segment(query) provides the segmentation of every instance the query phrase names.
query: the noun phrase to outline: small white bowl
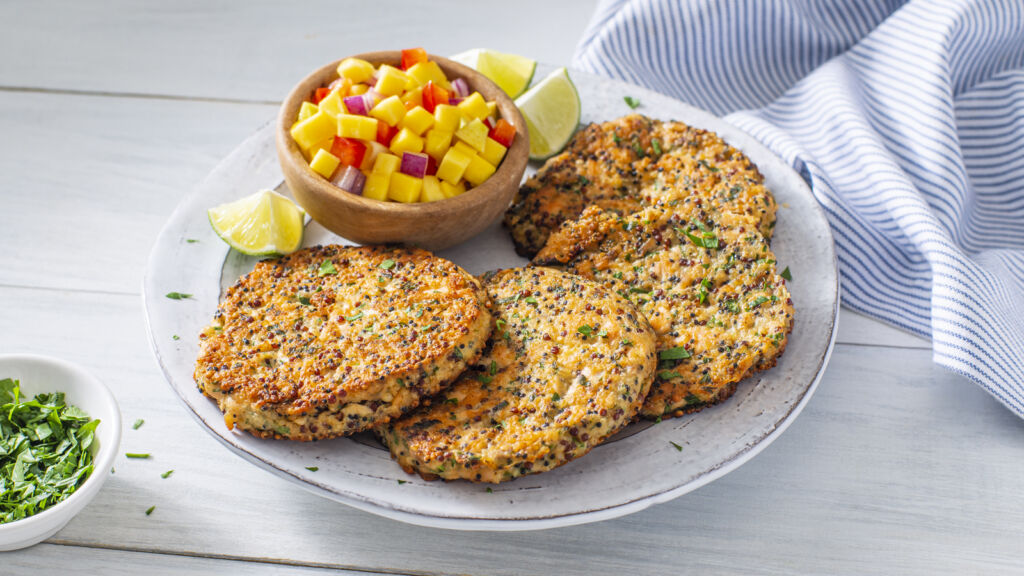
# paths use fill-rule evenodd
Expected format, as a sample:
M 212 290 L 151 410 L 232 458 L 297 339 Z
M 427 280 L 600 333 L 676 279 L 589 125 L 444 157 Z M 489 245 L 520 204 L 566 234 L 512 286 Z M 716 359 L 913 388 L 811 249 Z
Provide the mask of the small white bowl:
M 6 524 L 0 524 L 0 551 L 9 551 L 28 547 L 47 539 L 66 525 L 98 492 L 108 476 L 120 444 L 121 430 L 121 415 L 115 399 L 107 387 L 80 367 L 64 361 L 39 355 L 25 354 L 0 355 L 0 379 L 9 378 L 20 380 L 22 396 L 30 398 L 39 393 L 63 391 L 67 404 L 77 406 L 95 419 L 100 419 L 90 450 L 93 456 L 93 471 L 85 481 L 70 497 L 56 505 L 32 516 Z

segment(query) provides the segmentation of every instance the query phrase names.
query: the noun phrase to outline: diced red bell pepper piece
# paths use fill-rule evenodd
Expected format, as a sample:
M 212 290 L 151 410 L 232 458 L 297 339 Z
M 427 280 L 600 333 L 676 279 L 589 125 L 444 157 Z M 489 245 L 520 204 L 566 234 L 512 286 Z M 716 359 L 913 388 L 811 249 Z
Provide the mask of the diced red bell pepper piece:
M 432 156 L 428 156 L 426 172 L 426 175 L 436 175 L 437 169 L 437 162 Z
M 318 104 L 330 93 L 330 89 L 326 87 L 320 87 L 315 90 L 313 100 L 313 104 Z
M 507 148 L 510 147 L 516 134 L 516 128 L 504 119 L 499 119 L 496 125 L 489 133 L 489 137 Z
M 398 131 L 397 128 L 389 126 L 386 122 L 378 121 L 378 124 L 376 141 L 385 146 L 390 146 L 391 141 Z
M 491 117 L 486 117 L 483 119 L 483 123 L 487 126 L 488 130 L 492 130 L 495 126 L 495 122 L 493 121 Z
M 428 82 L 426 86 L 423 88 L 422 99 L 424 109 L 433 114 L 437 105 L 445 104 L 449 104 L 449 92 L 432 82 Z
M 359 141 L 359 140 L 335 136 L 331 148 L 330 153 L 338 158 L 342 166 L 348 165 L 349 166 L 360 167 L 364 158 L 367 149 L 366 145 Z
M 421 47 L 416 47 L 418 48 L 405 49 L 401 51 L 401 67 L 403 70 L 407 70 L 418 63 L 428 61 L 427 52 Z

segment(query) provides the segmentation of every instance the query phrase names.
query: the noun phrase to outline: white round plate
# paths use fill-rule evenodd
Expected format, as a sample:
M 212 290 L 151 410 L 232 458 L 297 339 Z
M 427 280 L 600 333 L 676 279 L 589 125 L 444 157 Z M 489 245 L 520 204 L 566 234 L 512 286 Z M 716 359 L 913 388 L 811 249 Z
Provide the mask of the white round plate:
M 254 266 L 256 260 L 231 251 L 209 228 L 206 209 L 269 187 L 288 195 L 277 161 L 271 124 L 265 126 L 227 157 L 176 210 L 156 241 L 144 280 L 144 300 L 153 351 L 169 383 L 207 431 L 240 456 L 313 492 L 366 511 L 419 525 L 468 530 L 527 530 L 572 525 L 621 516 L 682 495 L 732 471 L 764 448 L 792 422 L 810 397 L 825 368 L 833 344 L 838 310 L 838 279 L 833 240 L 825 216 L 803 180 L 790 167 L 747 134 L 711 114 L 642 88 L 573 70 L 583 107 L 583 122 L 608 121 L 631 112 L 622 99 L 628 95 L 642 101 L 637 111 L 657 118 L 678 120 L 716 132 L 749 156 L 762 171 L 780 206 L 773 244 L 780 268 L 790 267 L 793 279 L 789 284 L 796 311 L 795 325 L 785 354 L 776 367 L 742 382 L 735 395 L 724 404 L 681 418 L 635 424 L 585 457 L 547 473 L 525 477 L 491 488 L 466 482 L 430 482 L 405 474 L 373 438 L 362 436 L 310 443 L 258 439 L 247 434 L 228 430 L 215 403 L 199 392 L 192 378 L 199 331 L 211 321 L 222 291 Z M 497 222 L 479 236 L 440 254 L 476 274 L 495 268 L 520 266 L 527 262 L 515 255 L 508 233 Z M 313 222 L 308 225 L 305 244 L 347 243 Z M 164 296 L 171 291 L 193 294 L 189 299 L 173 300 Z M 541 67 L 539 79 L 553 67 Z

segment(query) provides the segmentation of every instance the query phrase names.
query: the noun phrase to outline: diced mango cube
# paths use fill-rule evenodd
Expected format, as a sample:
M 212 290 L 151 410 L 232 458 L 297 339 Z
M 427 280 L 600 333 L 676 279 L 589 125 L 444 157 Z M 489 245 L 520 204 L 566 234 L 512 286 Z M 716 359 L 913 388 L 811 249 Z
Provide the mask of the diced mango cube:
M 440 104 L 435 107 L 435 126 L 440 129 L 452 133 L 454 133 L 460 126 L 461 113 L 457 107 L 446 104 Z
M 360 83 L 352 86 L 349 90 L 349 95 L 362 95 L 368 92 L 370 88 L 370 85 Z
M 464 182 L 460 180 L 458 184 L 453 185 L 444 180 L 440 182 L 441 189 L 446 198 L 450 198 L 464 193 L 466 190 Z
M 440 179 L 448 182 L 451 184 L 457 184 L 462 177 L 467 167 L 475 156 L 470 156 L 459 150 L 453 147 L 444 156 L 438 167 L 436 175 Z
M 390 174 L 398 170 L 401 161 L 400 157 L 393 154 L 383 153 L 377 156 L 372 169 L 372 173 L 377 174 Z
M 365 172 L 370 171 L 375 164 L 376 160 L 379 155 L 387 153 L 388 149 L 387 147 L 380 143 L 375 141 L 364 142 L 366 146 L 366 152 L 364 153 L 363 160 L 359 168 Z
M 479 155 L 494 166 L 498 166 L 504 157 L 507 151 L 507 148 L 493 139 L 488 137 L 486 141 L 484 149 Z
M 381 65 L 378 74 L 378 79 L 375 88 L 377 92 L 385 96 L 398 95 L 404 91 L 409 78 L 405 73 L 398 69 L 388 65 Z
M 469 96 L 461 101 L 457 106 L 463 115 L 471 119 L 481 119 L 488 116 L 489 112 L 486 102 L 479 92 L 474 92 Z
M 412 152 L 417 153 L 422 151 L 424 143 L 424 139 L 411 131 L 407 128 L 403 128 L 395 136 L 392 140 L 390 146 L 391 152 L 400 157 L 403 152 Z
M 432 202 L 445 199 L 446 197 L 441 188 L 441 181 L 435 176 L 428 175 L 423 178 L 423 185 L 420 198 L 420 202 Z
M 411 67 L 407 70 L 407 74 L 415 79 L 421 85 L 425 85 L 429 82 L 433 82 L 438 85 L 447 90 L 451 88 L 450 83 L 438 64 L 433 61 L 428 61 L 424 62 L 420 62 Z
M 370 78 L 374 72 L 374 66 L 370 63 L 364 60 L 355 58 L 348 58 L 339 63 L 337 70 L 338 75 L 343 78 L 348 78 L 354 83 L 360 83 Z
M 311 147 L 306 155 L 310 160 L 315 157 L 317 153 L 321 150 L 325 150 L 330 151 L 334 142 L 334 136 L 332 135 L 331 137 L 320 142 Z
M 455 137 L 468 145 L 478 152 L 483 152 L 488 136 L 488 128 L 480 119 L 474 119 L 455 132 Z
M 298 116 L 298 122 L 304 120 L 310 117 L 319 111 L 319 107 L 311 102 L 307 101 L 302 103 Z
M 340 163 L 340 159 L 333 155 L 325 149 L 320 149 L 315 155 L 313 159 L 310 163 L 310 167 L 316 172 L 325 178 L 330 178 Z
M 399 202 L 410 203 L 419 201 L 423 184 L 423 180 L 400 172 L 392 173 L 389 189 L 388 196 L 391 199 Z
M 434 124 L 434 116 L 421 107 L 417 107 L 407 112 L 399 126 L 402 128 L 406 128 L 418 135 L 421 135 Z
M 398 97 L 393 95 L 386 98 L 371 109 L 370 116 L 380 119 L 390 126 L 395 126 L 403 119 L 407 112 L 406 108 L 402 102 Z
M 342 114 L 337 117 L 337 135 L 346 138 L 352 138 L 366 140 L 376 140 L 378 119 L 357 115 Z
M 450 146 L 453 135 L 451 132 L 445 131 L 435 127 L 427 133 L 425 142 L 424 151 L 439 162 Z
M 342 99 L 338 90 L 336 88 L 320 101 L 319 106 L 320 110 L 326 112 L 332 116 L 335 117 L 345 112 L 342 105 Z
M 487 107 L 488 111 L 487 117 L 495 117 L 497 110 L 497 103 L 492 101 L 490 102 L 485 102 Z
M 422 88 L 415 88 L 408 91 L 401 96 L 402 101 L 408 110 L 410 110 L 414 107 L 418 106 L 422 106 Z
M 479 185 L 492 175 L 496 171 L 496 167 L 479 156 L 474 156 L 466 168 L 463 175 L 468 183 L 475 185 Z
M 391 177 L 391 173 L 372 173 L 366 179 L 362 194 L 365 197 L 377 200 L 384 201 L 388 198 L 389 188 Z
M 452 147 L 452 148 L 457 150 L 469 157 L 473 157 L 477 155 L 477 151 L 465 143 L 461 141 L 456 141 Z
M 290 131 L 291 136 L 303 151 L 308 152 L 316 144 L 330 138 L 336 133 L 337 127 L 337 122 L 334 117 L 322 111 L 318 111 L 308 118 L 293 125 Z

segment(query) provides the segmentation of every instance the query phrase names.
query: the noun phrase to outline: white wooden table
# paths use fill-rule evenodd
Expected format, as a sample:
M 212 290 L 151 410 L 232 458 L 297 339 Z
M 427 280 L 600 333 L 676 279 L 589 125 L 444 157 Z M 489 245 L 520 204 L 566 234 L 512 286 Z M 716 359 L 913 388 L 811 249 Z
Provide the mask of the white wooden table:
M 304 72 L 341 54 L 419 44 L 442 55 L 481 45 L 566 64 L 592 12 L 592 1 L 460 2 L 453 0 L 341 3 L 109 2 L 97 4 L 66 0 L 0 5 L 0 350 L 45 353 L 81 363 L 114 388 L 126 422 L 122 451 L 152 452 L 151 461 L 120 459 L 100 496 L 48 543 L 0 556 L 0 574 L 179 574 L 186 573 L 317 574 L 321 573 L 458 574 L 896 573 L 901 574 L 1024 574 L 1024 423 L 969 381 L 933 366 L 929 343 L 844 309 L 831 365 L 805 412 L 779 440 L 742 469 L 679 499 L 618 520 L 545 532 L 503 534 L 448 532 L 397 523 L 318 498 L 233 456 L 198 427 L 163 380 L 148 348 L 139 293 L 142 272 L 156 234 L 176 205 L 220 159 L 276 112 L 275 104 Z M 129 427 L 138 417 L 146 421 L 137 431 Z

